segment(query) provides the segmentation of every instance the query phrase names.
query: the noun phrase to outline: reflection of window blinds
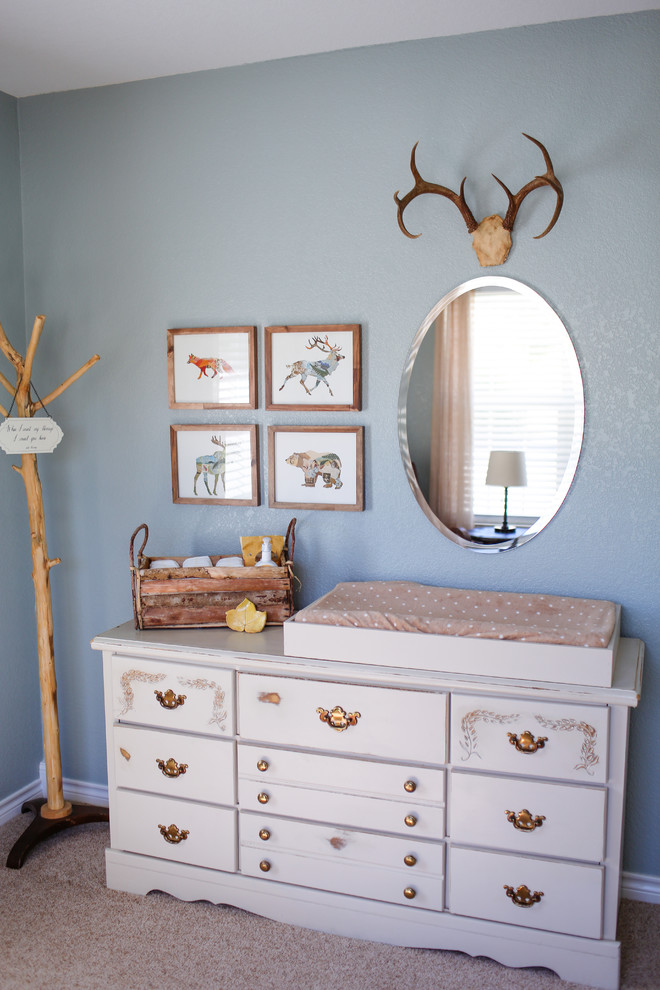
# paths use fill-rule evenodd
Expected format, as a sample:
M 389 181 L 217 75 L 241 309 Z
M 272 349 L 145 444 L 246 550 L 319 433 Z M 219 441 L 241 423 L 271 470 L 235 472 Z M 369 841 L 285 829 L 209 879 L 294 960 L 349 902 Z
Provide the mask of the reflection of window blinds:
M 551 507 L 571 451 L 576 413 L 574 382 L 575 359 L 571 344 L 560 321 L 550 309 L 509 290 L 481 289 L 471 294 L 472 370 L 473 379 L 474 515 L 501 519 L 503 507 L 503 489 L 485 485 L 489 451 L 497 449 L 523 450 L 526 456 L 528 486 L 509 490 L 509 514 L 512 519 L 523 517 L 534 519 L 544 515 Z

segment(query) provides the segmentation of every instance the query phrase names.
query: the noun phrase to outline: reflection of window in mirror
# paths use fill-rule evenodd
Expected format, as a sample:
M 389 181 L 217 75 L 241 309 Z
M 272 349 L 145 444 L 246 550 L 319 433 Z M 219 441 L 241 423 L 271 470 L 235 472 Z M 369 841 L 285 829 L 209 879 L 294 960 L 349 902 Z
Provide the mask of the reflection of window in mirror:
M 533 298 L 501 287 L 483 287 L 468 293 L 470 337 L 472 412 L 472 494 L 475 525 L 490 525 L 502 519 L 503 490 L 485 484 L 490 450 L 524 450 L 527 469 L 527 485 L 509 490 L 509 520 L 516 525 L 526 528 L 550 511 L 570 457 L 574 440 L 576 419 L 581 416 L 581 399 L 573 385 L 575 358 L 571 343 L 558 317 L 548 306 L 541 305 Z

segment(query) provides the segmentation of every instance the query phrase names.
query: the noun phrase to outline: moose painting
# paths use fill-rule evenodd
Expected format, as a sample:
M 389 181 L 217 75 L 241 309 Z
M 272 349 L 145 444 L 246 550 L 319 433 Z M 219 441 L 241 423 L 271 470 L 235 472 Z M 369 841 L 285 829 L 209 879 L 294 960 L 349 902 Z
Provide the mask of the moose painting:
M 339 325 L 293 326 L 274 326 L 265 328 L 266 376 L 266 407 L 270 409 L 319 409 L 354 410 L 360 408 L 360 325 L 343 324 Z
M 178 503 L 216 505 L 258 505 L 258 479 L 257 426 L 253 424 L 225 424 L 221 425 L 179 424 L 170 427 L 173 502 Z

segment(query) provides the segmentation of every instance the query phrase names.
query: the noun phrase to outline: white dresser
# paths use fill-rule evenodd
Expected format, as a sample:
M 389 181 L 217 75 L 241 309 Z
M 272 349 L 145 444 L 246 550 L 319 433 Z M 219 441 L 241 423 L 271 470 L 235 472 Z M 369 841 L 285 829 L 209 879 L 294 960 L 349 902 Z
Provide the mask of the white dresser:
M 106 857 L 108 886 L 138 894 L 160 889 L 184 900 L 208 899 L 309 928 L 400 945 L 456 950 L 489 956 L 509 966 L 547 966 L 567 980 L 614 990 L 618 987 L 620 945 L 616 942 L 629 711 L 639 700 L 644 646 L 637 640 L 620 640 L 612 688 L 416 671 L 413 655 L 402 656 L 400 667 L 283 657 L 280 627 L 253 636 L 222 629 L 136 631 L 129 622 L 94 639 L 93 648 L 103 651 L 111 841 Z

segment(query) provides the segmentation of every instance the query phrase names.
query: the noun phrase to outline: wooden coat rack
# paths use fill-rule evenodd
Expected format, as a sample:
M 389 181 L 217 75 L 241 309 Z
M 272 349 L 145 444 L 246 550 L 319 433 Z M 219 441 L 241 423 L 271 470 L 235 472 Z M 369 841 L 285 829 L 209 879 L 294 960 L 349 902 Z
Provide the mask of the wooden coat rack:
M 46 779 L 46 802 L 42 799 L 25 802 L 21 811 L 32 811 L 35 817 L 9 853 L 6 866 L 16 869 L 20 868 L 31 848 L 51 835 L 74 825 L 108 820 L 108 808 L 89 805 L 73 805 L 64 799 L 63 791 L 54 653 L 52 605 L 50 583 L 50 569 L 60 562 L 60 558 L 48 558 L 42 490 L 35 453 L 21 453 L 21 465 L 12 464 L 12 468 L 21 475 L 25 487 L 29 518 L 36 613 L 39 670 Z M 100 359 L 96 354 L 43 400 L 33 401 L 31 377 L 36 352 L 45 321 L 45 315 L 36 316 L 25 358 L 13 347 L 0 323 L 0 349 L 14 367 L 16 374 L 15 387 L 0 371 L 0 382 L 14 398 L 19 418 L 31 418 L 37 410 L 55 399 Z M 0 413 L 6 418 L 10 413 L 0 404 Z

